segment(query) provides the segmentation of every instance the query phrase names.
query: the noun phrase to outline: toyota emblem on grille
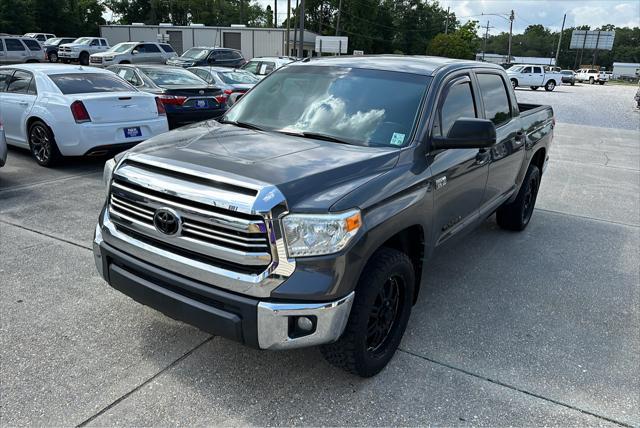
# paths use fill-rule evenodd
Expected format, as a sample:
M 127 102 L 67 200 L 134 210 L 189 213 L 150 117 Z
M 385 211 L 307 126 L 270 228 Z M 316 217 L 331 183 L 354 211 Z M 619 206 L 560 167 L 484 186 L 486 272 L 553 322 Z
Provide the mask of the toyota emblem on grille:
M 204 90 L 200 90 L 199 93 L 201 95 L 205 94 L 204 93 Z
M 167 235 L 173 235 L 177 234 L 180 228 L 180 218 L 176 212 L 170 209 L 166 208 L 161 208 L 156 210 L 153 217 L 153 223 L 156 229 L 160 232 Z

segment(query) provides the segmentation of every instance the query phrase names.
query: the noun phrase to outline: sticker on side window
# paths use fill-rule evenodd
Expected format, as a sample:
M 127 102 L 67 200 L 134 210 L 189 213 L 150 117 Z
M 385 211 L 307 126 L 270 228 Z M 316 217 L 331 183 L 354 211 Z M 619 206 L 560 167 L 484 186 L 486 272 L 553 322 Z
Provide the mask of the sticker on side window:
M 390 144 L 395 146 L 399 146 L 403 144 L 404 143 L 405 135 L 406 134 L 400 133 L 393 133 L 392 138 L 391 136 Z

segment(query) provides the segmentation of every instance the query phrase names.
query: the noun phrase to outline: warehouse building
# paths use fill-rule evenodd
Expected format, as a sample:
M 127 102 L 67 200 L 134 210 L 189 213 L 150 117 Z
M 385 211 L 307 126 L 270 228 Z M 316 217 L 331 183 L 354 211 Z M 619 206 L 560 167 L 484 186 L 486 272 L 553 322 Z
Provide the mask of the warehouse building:
M 278 28 L 253 28 L 241 26 L 221 27 L 214 27 L 195 24 L 188 26 L 175 26 L 168 24 L 152 25 L 134 24 L 130 25 L 106 25 L 100 26 L 100 35 L 107 39 L 112 46 L 118 43 L 130 41 L 164 41 L 169 43 L 179 55 L 193 46 L 215 46 L 226 47 L 240 50 L 246 59 L 261 56 L 277 56 L 286 55 L 286 29 Z M 316 33 L 305 31 L 304 40 L 304 50 L 305 56 L 311 56 L 315 47 Z M 295 54 L 294 42 L 294 31 L 290 30 L 291 48 L 289 55 Z
M 640 77 L 640 63 L 629 63 L 613 62 L 613 68 L 612 73 L 614 78 L 636 78 Z

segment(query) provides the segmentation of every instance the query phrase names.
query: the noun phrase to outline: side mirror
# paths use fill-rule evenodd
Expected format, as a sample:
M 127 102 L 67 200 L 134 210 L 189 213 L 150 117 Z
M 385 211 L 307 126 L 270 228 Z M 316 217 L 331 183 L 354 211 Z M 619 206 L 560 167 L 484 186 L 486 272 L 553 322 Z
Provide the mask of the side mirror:
M 231 94 L 230 94 L 227 100 L 227 106 L 230 107 L 234 105 L 244 94 L 244 93 L 235 92 Z
M 131 55 L 135 55 L 139 54 L 139 51 L 136 49 L 134 49 L 131 53 L 133 54 Z
M 495 126 L 491 120 L 471 118 L 461 118 L 455 121 L 446 137 L 433 137 L 431 144 L 432 149 L 452 149 L 475 148 L 484 148 L 492 146 L 496 143 L 496 133 Z

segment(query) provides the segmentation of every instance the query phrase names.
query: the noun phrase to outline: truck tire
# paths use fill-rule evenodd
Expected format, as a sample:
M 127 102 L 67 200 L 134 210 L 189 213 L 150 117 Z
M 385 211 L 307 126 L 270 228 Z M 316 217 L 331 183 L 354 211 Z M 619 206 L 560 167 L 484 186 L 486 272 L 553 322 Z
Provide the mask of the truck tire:
M 530 89 L 534 91 L 538 89 L 540 87 L 536 86 L 531 86 L 531 87 Z
M 53 63 L 57 63 L 58 61 L 58 56 L 56 52 L 51 52 L 48 54 L 48 58 L 49 62 Z
M 64 59 L 64 57 L 61 61 L 65 64 L 69 64 L 70 62 L 70 60 L 68 59 Z
M 601 85 L 605 85 L 606 82 L 604 81 L 599 81 L 598 83 Z
M 346 328 L 339 340 L 334 343 L 322 346 L 321 351 L 326 360 L 332 365 L 362 377 L 371 377 L 380 372 L 392 358 L 402 338 L 410 316 L 413 301 L 415 276 L 413 266 L 408 256 L 401 251 L 384 247 L 376 251 L 367 264 L 360 278 L 356 288 L 354 301 Z
M 554 90 L 556 86 L 556 82 L 553 80 L 549 80 L 545 85 L 545 91 L 552 91 Z
M 53 134 L 48 126 L 43 122 L 39 120 L 35 120 L 29 127 L 28 132 L 28 137 L 29 147 L 32 155 L 38 164 L 45 167 L 50 167 L 55 165 L 60 160 L 61 156 L 54 138 Z
M 522 185 L 516 198 L 513 202 L 504 205 L 499 208 L 496 213 L 497 224 L 504 229 L 516 231 L 521 231 L 525 229 L 529 223 L 533 213 L 540 183 L 541 176 L 539 168 L 535 165 L 531 164 L 528 169 Z
M 89 65 L 89 53 L 85 51 L 81 53 L 79 57 L 79 61 L 80 65 Z
M 518 85 L 518 81 L 515 79 L 511 79 L 512 88 L 515 90 L 515 89 Z
M 595 79 L 592 77 L 590 77 L 589 80 L 589 84 L 593 85 L 595 83 Z

